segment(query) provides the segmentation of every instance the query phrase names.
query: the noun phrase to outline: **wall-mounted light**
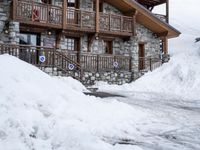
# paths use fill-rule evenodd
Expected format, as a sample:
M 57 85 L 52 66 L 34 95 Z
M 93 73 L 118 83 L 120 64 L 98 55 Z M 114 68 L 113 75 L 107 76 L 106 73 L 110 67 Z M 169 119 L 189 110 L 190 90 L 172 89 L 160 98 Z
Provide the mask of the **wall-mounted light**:
M 9 34 L 9 22 L 5 22 L 5 24 L 3 30 L 4 34 Z
M 6 28 L 4 31 L 5 34 L 8 34 L 9 32 L 8 28 L 7 30 Z
M 51 30 L 47 30 L 47 35 L 50 36 L 52 35 L 52 31 Z
M 95 34 L 95 40 L 99 40 L 99 38 L 98 34 Z

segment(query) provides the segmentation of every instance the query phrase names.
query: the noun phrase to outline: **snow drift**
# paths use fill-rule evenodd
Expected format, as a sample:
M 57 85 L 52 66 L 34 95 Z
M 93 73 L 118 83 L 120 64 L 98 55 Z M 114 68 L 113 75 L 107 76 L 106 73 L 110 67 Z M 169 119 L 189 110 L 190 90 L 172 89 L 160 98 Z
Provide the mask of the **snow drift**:
M 137 133 L 133 127 L 133 124 L 139 120 L 147 117 L 147 114 L 139 110 L 135 110 L 129 105 L 112 100 L 107 102 L 97 98 L 86 96 L 79 91 L 74 90 L 74 88 L 73 81 L 64 82 L 56 78 L 52 78 L 35 67 L 24 62 L 14 57 L 7 55 L 1 55 L 0 58 L 0 121 L 0 149 L 5 150 L 67 150 L 113 150 L 121 149 L 121 146 L 117 145 L 114 146 L 110 144 L 105 139 L 119 138 L 126 139 L 136 135 Z M 82 85 L 75 83 L 74 84 L 80 86 L 78 89 L 83 89 Z M 139 114 L 138 117 L 133 118 L 133 114 Z M 138 147 L 136 146 L 132 146 L 131 149 Z
M 102 85 L 100 86 L 100 90 L 107 90 L 115 88 L 115 90 L 139 91 L 144 92 L 152 92 L 165 94 L 177 96 L 183 99 L 193 99 L 200 100 L 200 68 L 199 70 L 200 62 L 200 49 L 196 48 L 194 48 L 189 51 L 186 50 L 181 53 L 174 54 L 169 62 L 165 64 L 161 67 L 152 72 L 150 72 L 144 75 L 144 76 L 132 83 L 121 86 L 116 86 Z

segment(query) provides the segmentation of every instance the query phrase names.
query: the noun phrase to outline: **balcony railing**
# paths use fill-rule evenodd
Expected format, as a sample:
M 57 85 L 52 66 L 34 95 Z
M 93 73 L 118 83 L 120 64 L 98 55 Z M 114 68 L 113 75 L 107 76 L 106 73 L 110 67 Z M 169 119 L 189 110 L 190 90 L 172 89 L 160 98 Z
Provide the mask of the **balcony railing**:
M 119 32 L 132 33 L 133 21 L 131 17 L 124 16 L 120 15 L 110 14 L 100 13 L 100 22 L 99 20 L 100 26 L 100 31 L 108 32 L 106 31 L 115 32 Z
M 16 13 L 13 14 L 16 14 L 16 19 L 19 20 L 20 20 L 20 22 L 29 23 L 49 25 L 61 27 L 62 25 L 62 7 L 39 3 L 32 1 L 25 1 L 17 0 L 15 4 L 16 4 Z
M 95 29 L 95 12 L 84 11 L 79 9 L 68 8 L 67 11 L 67 26 L 70 27 L 77 27 L 83 29 Z
M 111 71 L 130 71 L 131 69 L 131 57 L 129 56 L 118 55 L 104 54 L 100 54 L 84 53 L 80 53 L 80 54 L 76 51 L 74 51 L 62 50 L 62 54 L 63 53 L 69 58 L 74 61 L 75 61 L 79 62 L 81 66 L 83 71 L 92 71 L 96 72 Z
M 63 29 L 75 30 L 80 31 L 78 30 L 84 31 L 95 32 L 96 26 L 96 12 L 77 9 L 72 8 L 68 7 L 66 11 L 66 13 L 64 13 L 63 7 L 40 3 L 39 2 L 35 2 L 31 0 L 13 0 L 13 10 L 12 8 L 13 14 L 13 18 L 22 23 L 41 26 L 48 27 Z M 133 21 L 132 17 L 125 16 L 121 15 L 112 14 L 100 13 L 99 16 L 99 31 L 104 33 L 108 33 L 121 35 L 126 35 L 130 36 L 132 35 L 133 27 Z M 66 25 L 62 24 L 66 21 Z M 67 16 L 62 16 L 65 15 Z

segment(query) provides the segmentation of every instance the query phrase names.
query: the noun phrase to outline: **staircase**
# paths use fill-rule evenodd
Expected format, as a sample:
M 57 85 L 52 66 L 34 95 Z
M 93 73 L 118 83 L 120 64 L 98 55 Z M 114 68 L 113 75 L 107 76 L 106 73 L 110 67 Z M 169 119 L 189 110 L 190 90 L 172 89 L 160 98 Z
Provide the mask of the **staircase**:
M 8 54 L 16 57 L 26 62 L 36 66 L 45 72 L 52 75 L 59 76 L 70 76 L 80 81 L 81 81 L 82 75 L 82 70 L 80 64 L 72 60 L 63 53 L 53 48 L 44 47 L 38 46 L 22 45 L 4 44 L 0 44 L 0 54 Z

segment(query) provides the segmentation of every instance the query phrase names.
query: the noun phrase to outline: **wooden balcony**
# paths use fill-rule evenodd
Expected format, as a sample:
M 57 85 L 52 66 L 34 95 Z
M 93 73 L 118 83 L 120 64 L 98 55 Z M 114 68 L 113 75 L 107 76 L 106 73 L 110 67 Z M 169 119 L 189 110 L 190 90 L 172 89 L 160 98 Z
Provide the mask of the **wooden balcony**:
M 62 28 L 63 17 L 62 16 L 62 7 L 39 3 L 31 1 L 14 0 L 13 3 L 13 18 L 20 22 L 21 23 L 32 25 L 44 26 L 47 27 L 58 28 Z
M 99 31 L 100 33 L 104 33 L 120 35 L 130 36 L 132 35 L 133 27 L 133 19 L 134 18 L 121 15 L 110 14 L 100 13 L 99 16 L 99 21 L 96 21 L 96 16 L 97 18 L 96 12 L 91 11 L 87 11 L 78 9 L 68 8 L 64 11 L 64 7 L 54 6 L 55 5 L 44 4 L 32 1 L 24 0 L 13 0 L 13 5 L 12 9 L 13 19 L 20 22 L 20 23 L 35 26 L 60 29 L 69 30 L 88 32 L 92 32 L 95 33 L 96 31 L 96 23 L 99 22 Z
M 91 33 L 91 31 L 95 32 L 95 12 L 85 11 L 78 9 L 68 8 L 66 14 L 67 15 L 66 18 L 67 19 L 66 22 L 67 23 L 66 28 L 69 29 L 81 30 L 86 31 L 90 31 Z
M 119 15 L 110 14 L 100 13 L 100 19 L 99 24 L 100 28 L 100 32 L 110 33 L 115 34 L 115 33 L 118 34 L 132 35 L 133 21 L 132 17 L 130 17 Z

